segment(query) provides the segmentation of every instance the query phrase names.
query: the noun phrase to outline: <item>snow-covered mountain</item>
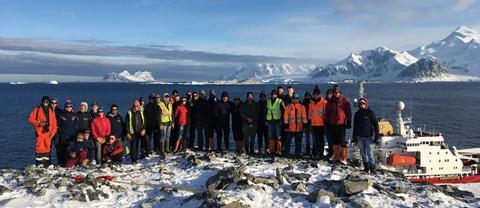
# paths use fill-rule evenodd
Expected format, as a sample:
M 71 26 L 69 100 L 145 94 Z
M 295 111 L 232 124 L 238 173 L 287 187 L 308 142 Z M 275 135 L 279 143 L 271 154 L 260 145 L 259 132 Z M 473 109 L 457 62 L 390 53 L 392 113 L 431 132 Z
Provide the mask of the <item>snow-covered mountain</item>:
M 303 65 L 283 64 L 259 63 L 259 64 L 243 66 L 238 68 L 237 70 L 231 73 L 227 74 L 222 77 L 223 80 L 263 80 L 267 81 L 272 80 L 276 80 L 301 79 L 308 78 L 308 74 L 312 72 L 316 67 L 316 65 L 308 64 Z
M 343 80 L 347 79 L 362 80 L 395 81 L 398 74 L 408 66 L 417 61 L 417 59 L 405 51 L 399 52 L 383 47 L 379 47 L 375 49 L 363 51 L 358 54 L 352 53 L 345 59 L 335 64 L 331 64 L 316 68 L 311 74 L 312 77 L 318 80 Z
M 480 76 L 480 33 L 464 26 L 459 27 L 443 40 L 434 42 L 426 46 L 422 46 L 413 50 L 409 51 L 413 56 L 420 58 L 425 57 L 435 59 L 447 68 L 451 73 L 456 74 L 467 75 Z
M 119 73 L 113 72 L 111 72 L 105 75 L 103 79 L 104 81 L 119 82 L 150 82 L 155 81 L 155 79 L 150 71 L 138 71 L 133 74 L 131 74 L 126 70 L 123 71 Z

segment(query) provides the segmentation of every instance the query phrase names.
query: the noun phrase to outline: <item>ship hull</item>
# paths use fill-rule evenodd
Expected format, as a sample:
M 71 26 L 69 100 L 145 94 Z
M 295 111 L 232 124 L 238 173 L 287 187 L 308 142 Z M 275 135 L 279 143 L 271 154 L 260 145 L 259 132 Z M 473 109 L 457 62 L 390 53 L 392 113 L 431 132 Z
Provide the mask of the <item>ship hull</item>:
M 480 183 L 480 175 L 474 175 L 472 176 L 466 176 L 455 178 L 432 178 L 412 179 L 407 179 L 411 182 L 414 183 L 418 183 L 425 182 L 435 184 L 446 184 L 465 183 Z

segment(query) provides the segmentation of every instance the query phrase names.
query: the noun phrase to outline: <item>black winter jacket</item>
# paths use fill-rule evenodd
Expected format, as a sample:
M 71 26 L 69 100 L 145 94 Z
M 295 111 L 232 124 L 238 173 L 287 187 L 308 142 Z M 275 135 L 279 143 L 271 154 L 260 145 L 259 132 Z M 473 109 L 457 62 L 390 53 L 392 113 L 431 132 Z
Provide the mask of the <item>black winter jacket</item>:
M 374 112 L 368 108 L 366 109 L 361 109 L 356 112 L 354 116 L 354 122 L 352 138 L 357 141 L 358 137 L 370 137 L 375 136 L 373 140 L 378 140 L 379 138 L 379 128 L 376 116 Z

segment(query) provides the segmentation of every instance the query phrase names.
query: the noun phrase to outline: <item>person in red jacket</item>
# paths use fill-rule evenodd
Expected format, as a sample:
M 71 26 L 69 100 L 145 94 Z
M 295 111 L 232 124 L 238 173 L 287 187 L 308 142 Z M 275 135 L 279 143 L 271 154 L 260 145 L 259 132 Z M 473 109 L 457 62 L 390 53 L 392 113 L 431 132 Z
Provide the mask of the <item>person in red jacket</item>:
M 101 159 L 102 154 L 101 153 L 101 146 L 105 141 L 106 137 L 111 134 L 111 127 L 109 119 L 106 117 L 103 108 L 99 108 L 98 111 L 98 115 L 92 120 L 91 125 L 91 129 L 92 135 L 95 140 L 96 150 L 96 163 L 100 164 L 102 160 Z
M 350 104 L 347 98 L 343 97 L 340 87 L 338 85 L 334 85 L 333 90 L 333 97 L 327 102 L 326 106 L 325 119 L 328 125 L 327 124 L 328 131 L 333 141 L 334 153 L 334 159 L 337 163 L 341 158 L 341 164 L 347 164 L 347 148 L 345 140 L 346 130 L 351 128 L 351 109 Z
M 190 123 L 189 114 L 190 114 L 189 110 L 186 105 L 187 104 L 187 100 L 186 98 L 182 98 L 180 103 L 175 110 L 174 116 L 175 120 L 175 126 L 177 126 L 179 130 L 178 133 L 178 139 L 177 139 L 174 152 L 178 152 L 181 142 L 183 151 L 185 151 L 187 147 L 187 139 L 189 136 L 189 127 Z
M 120 140 L 117 139 L 115 135 L 112 135 L 108 136 L 106 141 L 102 146 L 102 158 L 104 163 L 109 164 L 121 164 L 123 159 L 123 152 L 124 148 Z
M 41 166 L 46 167 L 50 166 L 51 141 L 53 137 L 57 131 L 57 124 L 55 112 L 49 106 L 50 98 L 47 96 L 43 96 L 41 100 L 41 105 L 33 109 L 29 116 L 28 122 L 34 127 L 36 140 L 35 147 L 35 154 L 36 166 Z

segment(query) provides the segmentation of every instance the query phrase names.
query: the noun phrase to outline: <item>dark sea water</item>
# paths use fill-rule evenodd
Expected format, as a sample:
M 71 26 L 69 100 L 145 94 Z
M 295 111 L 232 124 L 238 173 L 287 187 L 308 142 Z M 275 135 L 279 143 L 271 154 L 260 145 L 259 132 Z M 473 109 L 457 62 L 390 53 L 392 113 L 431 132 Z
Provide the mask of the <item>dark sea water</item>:
M 182 95 L 188 90 L 198 90 L 203 89 L 207 92 L 214 88 L 219 96 L 224 89 L 230 93 L 230 97 L 239 96 L 244 99 L 247 91 L 254 91 L 256 99 L 261 90 L 265 90 L 268 94 L 277 85 L 238 85 L 222 86 L 210 85 L 200 86 L 178 85 L 151 85 L 119 83 L 71 83 L 56 85 L 38 84 L 18 85 L 0 84 L 0 168 L 21 168 L 26 165 L 34 163 L 34 131 L 27 121 L 30 111 L 38 105 L 42 96 L 46 95 L 58 98 L 61 107 L 65 98 L 72 98 L 76 108 L 81 101 L 91 102 L 96 101 L 102 106 L 108 109 L 112 103 L 119 104 L 121 115 L 125 115 L 134 98 L 145 97 L 152 92 L 164 93 L 177 89 Z M 398 101 L 403 100 L 407 106 L 403 116 L 413 115 L 415 127 L 424 127 L 428 130 L 433 129 L 442 133 L 450 146 L 454 145 L 458 148 L 476 147 L 480 145 L 480 83 L 469 82 L 467 83 L 419 83 L 415 84 L 381 83 L 365 84 L 366 96 L 369 100 L 370 106 L 377 114 L 377 116 L 393 120 Z M 345 95 L 352 100 L 358 95 L 358 85 L 350 84 L 341 84 Z M 302 96 L 306 90 L 313 91 L 313 85 L 293 85 Z M 321 85 L 322 94 L 332 85 Z

